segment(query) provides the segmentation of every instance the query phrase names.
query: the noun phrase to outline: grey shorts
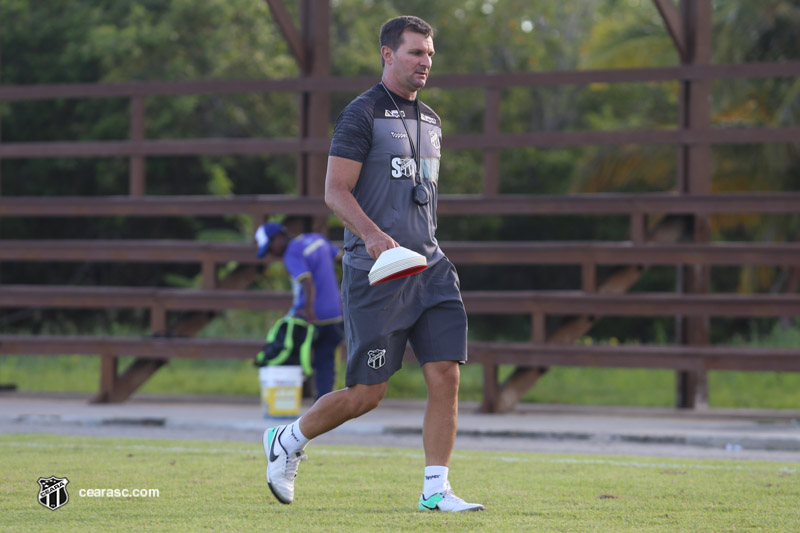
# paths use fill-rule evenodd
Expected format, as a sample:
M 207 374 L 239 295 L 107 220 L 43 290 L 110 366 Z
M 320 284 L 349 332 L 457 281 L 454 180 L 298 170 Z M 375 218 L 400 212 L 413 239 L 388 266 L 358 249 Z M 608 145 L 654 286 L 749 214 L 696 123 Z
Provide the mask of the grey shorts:
M 450 361 L 467 362 L 467 319 L 460 293 L 460 285 L 455 267 L 444 257 L 419 274 L 369 287 L 368 271 L 343 266 L 342 299 L 348 356 L 345 383 L 348 387 L 357 384 L 369 385 L 386 382 L 401 367 L 407 341 L 409 342 L 420 365 L 436 361 Z

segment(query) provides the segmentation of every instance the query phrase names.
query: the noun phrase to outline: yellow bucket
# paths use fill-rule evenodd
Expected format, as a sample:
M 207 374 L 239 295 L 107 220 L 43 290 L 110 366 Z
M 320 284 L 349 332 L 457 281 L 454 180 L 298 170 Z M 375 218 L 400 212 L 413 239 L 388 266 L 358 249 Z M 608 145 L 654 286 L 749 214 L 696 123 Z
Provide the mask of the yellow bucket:
M 302 393 L 303 375 L 301 366 L 289 365 L 285 366 L 267 366 L 259 368 L 259 379 L 261 386 L 261 396 L 265 417 L 295 417 L 300 414 Z

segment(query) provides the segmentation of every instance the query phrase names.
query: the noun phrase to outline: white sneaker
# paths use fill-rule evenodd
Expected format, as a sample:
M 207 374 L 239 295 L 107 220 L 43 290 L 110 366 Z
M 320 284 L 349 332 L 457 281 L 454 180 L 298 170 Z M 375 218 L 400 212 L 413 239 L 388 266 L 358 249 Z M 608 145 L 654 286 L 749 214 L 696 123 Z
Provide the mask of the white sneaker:
M 486 510 L 484 506 L 480 504 L 466 502 L 462 499 L 454 494 L 452 488 L 447 487 L 445 491 L 440 493 L 436 493 L 426 499 L 422 493 L 418 506 L 418 510 L 454 512 L 475 511 L 481 511 Z
M 294 498 L 294 481 L 296 477 L 300 461 L 308 459 L 301 451 L 289 454 L 280 442 L 279 438 L 287 426 L 278 426 L 265 430 L 263 437 L 263 445 L 268 463 L 266 471 L 266 477 L 268 485 L 272 493 L 281 503 L 290 504 Z

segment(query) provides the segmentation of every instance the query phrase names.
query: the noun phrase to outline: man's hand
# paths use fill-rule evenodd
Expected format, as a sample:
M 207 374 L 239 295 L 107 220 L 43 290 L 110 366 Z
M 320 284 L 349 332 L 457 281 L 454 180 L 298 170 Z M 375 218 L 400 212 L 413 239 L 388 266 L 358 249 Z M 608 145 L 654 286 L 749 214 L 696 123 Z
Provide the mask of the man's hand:
M 385 233 L 379 230 L 372 233 L 364 239 L 366 250 L 372 259 L 378 260 L 377 259 L 383 251 L 400 246 L 397 242 Z
M 326 203 L 349 230 L 364 241 L 366 250 L 372 259 L 376 259 L 385 250 L 399 246 L 397 242 L 381 230 L 365 213 L 354 197 L 352 192 L 359 178 L 362 164 L 355 161 L 330 155 L 328 159 L 328 166 L 326 178 L 325 199 Z
M 298 317 L 304 319 L 306 322 L 313 323 L 317 321 L 317 318 L 314 310 L 313 305 L 307 305 L 298 313 Z

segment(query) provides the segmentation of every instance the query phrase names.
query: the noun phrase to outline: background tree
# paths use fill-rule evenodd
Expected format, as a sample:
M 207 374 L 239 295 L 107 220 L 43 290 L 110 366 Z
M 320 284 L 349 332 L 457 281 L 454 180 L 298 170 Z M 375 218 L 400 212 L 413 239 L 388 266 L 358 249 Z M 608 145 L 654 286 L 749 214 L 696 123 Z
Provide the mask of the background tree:
M 714 3 L 712 63 L 783 61 L 800 59 L 800 2 L 769 0 L 764 2 L 732 1 Z M 620 0 L 605 3 L 586 43 L 582 64 L 583 68 L 628 68 L 677 65 L 678 56 L 651 2 L 642 2 L 639 9 L 631 9 L 637 2 Z M 783 127 L 796 125 L 800 116 L 800 80 L 789 78 L 718 80 L 712 87 L 712 128 Z M 574 192 L 675 190 L 675 152 L 670 148 L 624 147 L 617 149 L 597 149 L 583 158 L 576 172 L 572 188 Z M 732 192 L 797 190 L 800 155 L 797 144 L 712 146 L 713 165 L 712 188 L 714 192 Z M 583 110 L 590 122 L 621 130 L 627 127 L 674 128 L 677 122 L 678 85 L 674 82 L 657 84 L 635 84 L 593 87 L 593 103 Z M 723 215 L 712 217 L 712 239 L 724 240 L 784 241 L 797 239 L 800 234 L 800 219 L 796 216 Z M 715 276 L 714 283 L 724 290 L 758 291 L 771 289 L 780 277 L 780 270 L 772 267 L 744 267 L 734 276 Z

